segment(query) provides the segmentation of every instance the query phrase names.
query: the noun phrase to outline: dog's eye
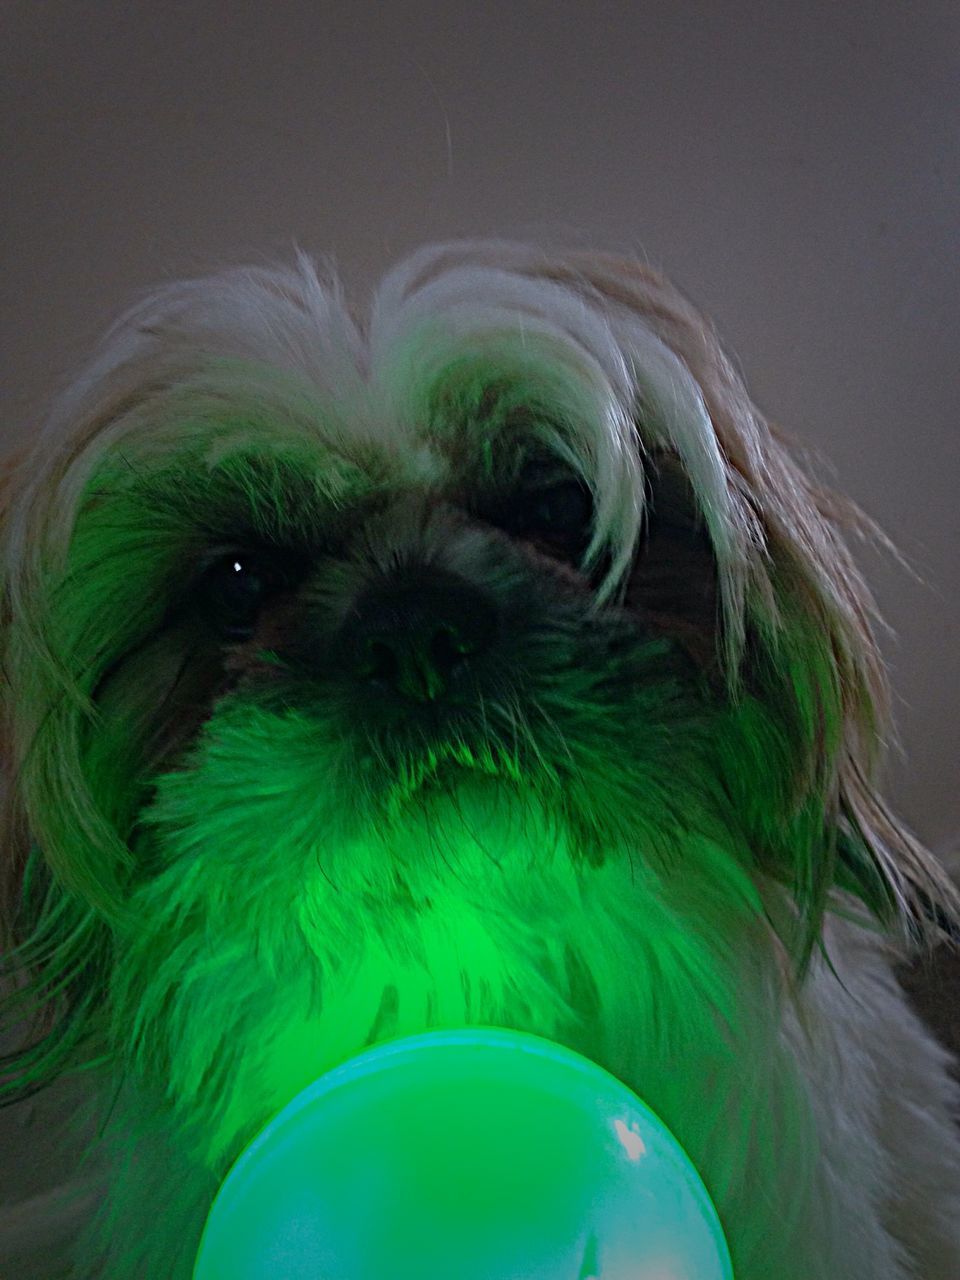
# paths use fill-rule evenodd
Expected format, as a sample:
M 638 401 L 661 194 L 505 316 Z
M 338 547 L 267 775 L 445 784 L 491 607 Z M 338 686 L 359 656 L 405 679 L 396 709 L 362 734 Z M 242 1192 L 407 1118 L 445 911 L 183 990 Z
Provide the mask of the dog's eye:
M 592 496 L 588 488 L 578 477 L 570 476 L 546 481 L 528 474 L 511 496 L 494 514 L 493 522 L 512 535 L 533 541 L 558 558 L 573 562 L 580 561 L 589 541 L 594 511 Z
M 258 615 L 267 601 L 279 592 L 293 585 L 298 575 L 278 560 L 259 552 L 239 551 L 224 555 L 207 569 L 196 586 L 200 607 L 210 623 L 224 638 L 237 641 L 249 639 L 253 632 Z

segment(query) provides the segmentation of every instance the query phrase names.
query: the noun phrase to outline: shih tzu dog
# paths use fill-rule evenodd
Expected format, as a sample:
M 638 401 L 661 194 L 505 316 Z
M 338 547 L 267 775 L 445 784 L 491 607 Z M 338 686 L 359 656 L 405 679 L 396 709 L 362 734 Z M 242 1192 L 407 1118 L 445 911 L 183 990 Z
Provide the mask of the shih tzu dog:
M 419 251 L 388 274 L 362 319 L 303 255 L 292 268 L 236 270 L 160 289 L 118 322 L 87 372 L 61 397 L 32 449 L 9 466 L 3 487 L 3 905 L 6 1024 L 31 1015 L 28 1035 L 4 1060 L 6 1099 L 26 1098 L 65 1074 L 90 1083 L 64 1210 L 76 1232 L 63 1273 L 81 1280 L 188 1280 L 205 1217 L 231 1162 L 268 1119 L 315 1077 L 374 1042 L 431 1028 L 484 1024 L 529 1031 L 575 1048 L 626 1082 L 660 1114 L 690 1154 L 719 1210 L 739 1280 L 954 1280 L 960 1273 L 960 1145 L 949 1059 L 908 1007 L 891 967 L 912 946 L 936 938 L 958 913 L 957 892 L 876 791 L 889 715 L 871 598 L 843 539 L 877 533 L 864 515 L 813 480 L 755 408 L 705 320 L 659 276 L 636 263 L 473 241 Z

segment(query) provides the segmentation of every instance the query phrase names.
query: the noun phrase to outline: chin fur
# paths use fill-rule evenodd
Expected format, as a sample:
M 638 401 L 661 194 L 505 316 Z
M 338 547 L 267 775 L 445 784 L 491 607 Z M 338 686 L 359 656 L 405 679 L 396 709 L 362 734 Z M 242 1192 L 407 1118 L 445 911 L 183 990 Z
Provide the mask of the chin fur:
M 231 1162 L 268 1119 L 316 1076 L 374 1042 L 431 1028 L 484 1024 L 519 1028 L 571 1046 L 617 1075 L 658 1111 L 692 1156 L 720 1212 L 739 1280 L 949 1280 L 960 1265 L 960 1148 L 949 1060 L 908 1008 L 891 966 L 912 947 L 932 944 L 959 906 L 947 877 L 884 805 L 877 788 L 888 724 L 886 679 L 871 629 L 874 607 L 843 536 L 881 536 L 860 512 L 810 479 L 755 409 L 704 320 L 654 272 L 608 258 L 551 258 L 518 245 L 471 243 L 421 250 L 385 278 L 362 324 L 303 255 L 291 269 L 234 271 L 158 291 L 118 322 L 86 374 L 57 402 L 37 446 L 8 468 L 3 517 L 3 936 L 10 959 L 4 1020 L 34 1019 L 24 1046 L 6 1057 L 11 1102 L 86 1069 L 89 1099 L 72 1138 L 84 1164 L 57 1220 L 50 1200 L 7 1209 L 8 1264 L 23 1274 L 188 1280 L 207 1209 Z M 253 549 L 271 589 L 243 629 L 216 572 Z M 47 1262 L 27 1257 L 33 1218 L 48 1242 Z

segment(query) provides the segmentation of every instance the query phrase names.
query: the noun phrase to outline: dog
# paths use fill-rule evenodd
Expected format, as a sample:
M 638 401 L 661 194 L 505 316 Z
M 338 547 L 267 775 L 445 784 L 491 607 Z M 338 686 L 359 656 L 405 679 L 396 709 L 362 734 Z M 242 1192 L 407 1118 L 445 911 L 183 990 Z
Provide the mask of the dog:
M 88 1200 L 71 1199 L 64 1275 L 188 1280 L 206 1215 L 231 1162 L 270 1118 L 315 1077 L 375 1042 L 432 1028 L 491 1024 L 543 1035 L 587 1055 L 646 1099 L 688 1151 L 719 1211 L 738 1280 L 947 1280 L 960 1274 L 960 1143 L 950 1059 L 907 1004 L 893 965 L 942 936 L 960 911 L 952 881 L 886 806 L 877 787 L 890 716 L 873 601 L 848 548 L 851 537 L 883 537 L 864 513 L 819 482 L 780 429 L 764 421 L 706 319 L 660 275 L 640 263 L 489 241 L 422 248 L 386 274 L 362 317 L 350 309 L 338 280 L 301 253 L 289 266 L 235 269 L 159 289 L 111 329 L 87 371 L 60 396 L 35 444 L 7 467 L 3 488 L 3 918 L 8 977 L 4 1022 L 31 1011 L 29 1034 L 5 1059 L 7 1100 L 24 1099 L 63 1077 L 89 1082 L 74 1166 Z M 45 1196 L 38 1234 L 56 1233 Z

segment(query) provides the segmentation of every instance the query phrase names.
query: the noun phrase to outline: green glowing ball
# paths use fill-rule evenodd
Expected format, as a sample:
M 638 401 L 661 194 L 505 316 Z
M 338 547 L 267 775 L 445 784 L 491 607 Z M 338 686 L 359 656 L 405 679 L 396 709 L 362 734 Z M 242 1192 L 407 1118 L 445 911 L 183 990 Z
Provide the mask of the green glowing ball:
M 732 1280 L 729 1256 L 716 1212 L 692 1164 L 664 1124 L 624 1085 L 582 1056 L 547 1040 L 494 1027 L 421 1034 L 381 1044 L 323 1075 L 282 1110 L 240 1156 L 214 1200 L 198 1253 L 193 1280 L 544 1280 Z

